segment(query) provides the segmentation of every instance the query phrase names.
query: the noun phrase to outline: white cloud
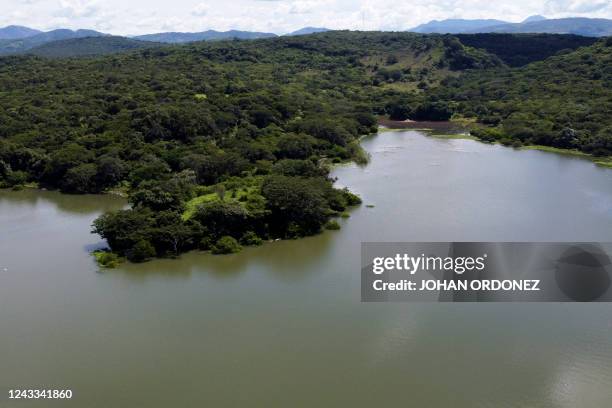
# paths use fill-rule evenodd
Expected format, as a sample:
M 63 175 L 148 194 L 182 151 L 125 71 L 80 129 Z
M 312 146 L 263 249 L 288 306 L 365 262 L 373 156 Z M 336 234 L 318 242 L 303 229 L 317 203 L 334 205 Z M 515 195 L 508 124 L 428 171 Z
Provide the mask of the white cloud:
M 604 11 L 609 16 L 612 11 L 612 2 L 609 0 L 548 0 L 546 3 L 544 8 L 546 12 L 556 14 L 566 15 L 592 13 L 600 12 Z
M 298 0 L 292 2 L 289 11 L 290 14 L 309 14 L 314 12 L 318 8 L 325 4 L 321 1 L 311 0 Z
M 55 15 L 57 16 L 71 18 L 83 18 L 94 17 L 100 10 L 97 4 L 99 2 L 96 0 L 59 0 L 59 7 Z
M 200 17 L 207 15 L 210 8 L 210 6 L 206 3 L 200 3 L 192 10 L 191 14 L 195 16 Z

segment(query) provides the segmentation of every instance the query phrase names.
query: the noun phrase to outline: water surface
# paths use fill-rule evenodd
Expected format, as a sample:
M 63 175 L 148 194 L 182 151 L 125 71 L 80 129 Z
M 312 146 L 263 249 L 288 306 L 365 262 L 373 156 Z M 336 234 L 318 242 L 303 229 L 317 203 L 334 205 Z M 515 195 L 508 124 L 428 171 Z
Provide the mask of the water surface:
M 370 407 L 383 405 L 481 407 L 599 407 L 612 405 L 612 306 L 604 304 L 360 304 L 360 242 L 365 241 L 451 240 L 498 241 L 610 241 L 612 237 L 612 172 L 580 159 L 535 151 L 522 151 L 465 140 L 438 140 L 417 131 L 386 132 L 364 140 L 363 145 L 373 156 L 367 167 L 345 166 L 335 169 L 338 182 L 361 194 L 366 205 L 352 211 L 350 220 L 341 220 L 342 230 L 296 241 L 285 241 L 248 249 L 237 255 L 217 257 L 193 252 L 175 260 L 162 260 L 100 272 L 88 252 L 104 243 L 89 233 L 91 221 L 101 212 L 126 205 L 117 197 L 67 196 L 49 192 L 0 192 L 0 407 L 68 407 L 332 406 Z M 75 394 L 72 402 L 8 402 L 7 388 L 71 388 Z

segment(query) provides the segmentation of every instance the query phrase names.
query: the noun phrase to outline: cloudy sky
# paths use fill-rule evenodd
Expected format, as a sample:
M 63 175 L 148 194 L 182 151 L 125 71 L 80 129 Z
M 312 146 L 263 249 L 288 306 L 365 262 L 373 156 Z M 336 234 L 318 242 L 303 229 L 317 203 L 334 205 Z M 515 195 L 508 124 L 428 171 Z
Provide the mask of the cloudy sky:
M 209 29 L 223 30 L 234 29 L 271 32 L 282 34 L 307 26 L 327 27 L 335 29 L 404 30 L 433 19 L 456 18 L 495 18 L 518 22 L 530 15 L 541 14 L 549 18 L 571 16 L 612 18 L 612 0 L 606 0 L 362 0 L 148 0 L 0 0 L 0 26 L 17 24 L 45 30 L 60 28 L 88 28 L 119 35 L 139 34 L 166 31 L 201 31 Z

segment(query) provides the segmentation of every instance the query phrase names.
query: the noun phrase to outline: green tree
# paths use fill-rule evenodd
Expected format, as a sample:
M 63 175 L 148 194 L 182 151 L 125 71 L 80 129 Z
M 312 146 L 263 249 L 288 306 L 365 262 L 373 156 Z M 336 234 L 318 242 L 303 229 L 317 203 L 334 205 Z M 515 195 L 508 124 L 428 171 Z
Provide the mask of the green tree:
M 95 164 L 91 163 L 84 163 L 72 168 L 68 169 L 63 178 L 61 183 L 62 191 L 73 193 L 93 193 L 101 191 L 96 183 L 97 168 Z
M 212 248 L 212 253 L 220 255 L 223 254 L 231 254 L 240 252 L 242 248 L 236 239 L 230 236 L 224 236 L 217 241 Z
M 294 224 L 297 228 L 292 231 L 298 235 L 309 235 L 319 232 L 327 219 L 329 208 L 326 201 L 324 191 L 313 181 L 296 177 L 278 176 L 270 176 L 265 179 L 262 188 L 262 194 L 265 198 L 270 212 L 269 222 L 276 233 L 285 234 L 290 224 Z
M 155 249 L 149 241 L 145 240 L 140 240 L 126 253 L 129 260 L 136 263 L 143 262 L 155 257 L 156 253 Z

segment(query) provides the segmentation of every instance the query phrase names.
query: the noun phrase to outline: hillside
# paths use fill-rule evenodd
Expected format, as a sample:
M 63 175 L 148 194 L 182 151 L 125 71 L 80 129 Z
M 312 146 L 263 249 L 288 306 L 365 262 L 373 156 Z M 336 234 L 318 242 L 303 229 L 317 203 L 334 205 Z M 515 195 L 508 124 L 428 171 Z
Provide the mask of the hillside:
M 543 60 L 556 54 L 561 51 L 574 50 L 580 47 L 591 45 L 597 41 L 597 38 L 574 35 L 542 34 L 505 34 L 487 33 L 485 34 L 459 34 L 455 36 L 465 45 L 476 48 L 484 49 L 488 52 L 497 56 L 508 65 L 514 67 L 523 66 L 533 62 Z
M 109 57 L 57 59 L 22 56 L 0 58 L 0 140 L 0 185 L 9 186 L 33 183 L 71 193 L 94 193 L 120 187 L 128 191 L 132 209 L 103 215 L 94 223 L 94 231 L 106 239 L 114 252 L 136 262 L 198 248 L 222 253 L 238 251 L 241 245 L 257 245 L 264 239 L 293 238 L 317 233 L 333 218 L 360 200 L 348 191 L 334 189 L 327 164 L 346 160 L 367 161 L 357 142 L 360 136 L 377 131 L 377 115 L 388 115 L 396 119 L 445 120 L 454 114 L 481 121 L 474 135 L 511 144 L 545 144 L 603 154 L 612 152 L 610 129 L 610 39 L 513 70 L 487 51 L 465 46 L 456 37 L 407 33 L 329 32 L 316 34 L 249 41 L 221 41 L 152 48 Z
M 80 57 L 89 56 L 97 56 L 113 54 L 152 47 L 160 46 L 163 44 L 135 40 L 122 37 L 107 36 L 101 37 L 93 37 L 79 38 L 50 42 L 28 50 L 27 53 L 43 57 L 54 58 Z
M 42 33 L 26 38 L 14 40 L 6 40 L 0 41 L 0 55 L 16 54 L 25 52 L 31 49 L 44 44 L 55 41 L 77 38 L 104 36 L 104 34 L 91 30 L 78 30 L 74 31 L 66 29 L 60 29 Z
M 434 98 L 455 104 L 455 111 L 463 116 L 476 118 L 488 127 L 475 130 L 474 134 L 486 140 L 498 140 L 510 144 L 537 144 L 562 148 L 571 148 L 598 155 L 612 155 L 612 101 L 610 97 L 612 89 L 612 38 L 582 48 L 516 69 L 501 69 L 466 75 L 456 79 L 450 79 L 434 92 Z
M 148 41 L 164 43 L 185 43 L 201 41 L 215 41 L 231 39 L 251 39 L 272 38 L 277 36 L 271 33 L 253 32 L 241 31 L 233 30 L 222 32 L 211 30 L 202 32 L 192 33 L 170 32 L 144 35 L 133 37 L 135 39 L 143 41 Z
M 38 34 L 42 33 L 41 31 L 33 29 L 27 27 L 11 25 L 6 27 L 0 28 L 0 40 L 13 40 L 31 37 Z
M 118 187 L 128 190 L 132 209 L 102 215 L 94 224 L 94 231 L 106 239 L 115 254 L 137 262 L 157 256 L 176 255 L 195 248 L 210 249 L 217 253 L 236 252 L 243 245 L 259 245 L 263 239 L 294 238 L 317 233 L 334 217 L 360 202 L 359 197 L 333 186 L 327 163 L 350 160 L 367 161 L 357 142 L 360 136 L 377 131 L 376 114 L 384 114 L 384 101 L 396 93 L 383 87 L 390 82 L 430 81 L 464 68 L 482 68 L 499 65 L 498 59 L 462 46 L 458 40 L 409 34 L 334 32 L 251 41 L 204 42 L 143 50 L 99 58 L 44 59 L 32 56 L 0 58 L 0 114 L 0 185 L 9 186 L 32 182 L 71 193 L 99 192 Z M 377 79 L 379 58 L 389 66 L 397 66 L 398 77 Z M 418 115 L 439 115 L 439 108 L 424 105 Z M 431 67 L 412 73 L 411 64 Z
M 480 69 L 502 65 L 498 59 L 480 51 L 464 48 L 459 41 L 439 36 L 428 37 L 415 34 L 331 32 L 311 35 L 248 41 L 204 42 L 187 45 L 147 49 L 109 58 L 48 60 L 32 57 L 0 57 L 0 105 L 11 108 L 0 111 L 1 160 L 8 164 L 12 172 L 24 172 L 26 179 L 69 191 L 100 191 L 121 180 L 135 183 L 135 172 L 144 158 L 137 151 L 178 171 L 178 158 L 192 150 L 214 151 L 223 143 L 225 153 L 234 155 L 233 170 L 219 168 L 217 177 L 210 174 L 201 176 L 208 183 L 218 182 L 224 175 L 239 175 L 245 169 L 255 169 L 258 160 L 273 160 L 277 136 L 297 131 L 314 137 L 312 148 L 331 159 L 348 159 L 353 153 L 351 142 L 374 125 L 373 114 L 385 113 L 385 101 L 403 89 L 413 90 L 415 95 L 423 94 L 423 89 L 468 68 Z M 115 180 L 93 179 L 84 184 L 73 179 L 70 169 L 81 165 L 100 166 L 99 160 L 107 155 L 120 160 L 125 170 Z M 60 158 L 67 149 L 81 152 L 73 159 Z M 33 161 L 20 158 L 23 154 L 37 158 Z

